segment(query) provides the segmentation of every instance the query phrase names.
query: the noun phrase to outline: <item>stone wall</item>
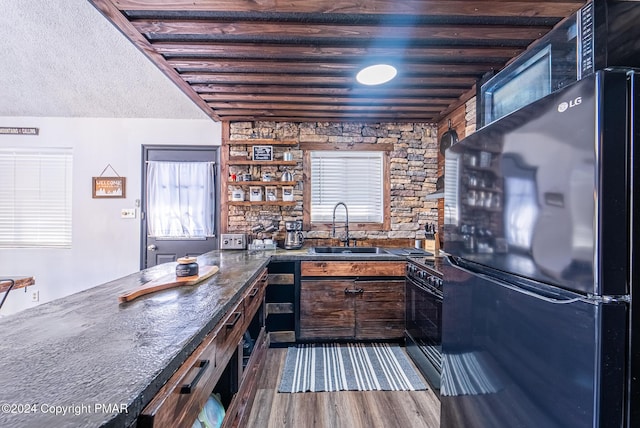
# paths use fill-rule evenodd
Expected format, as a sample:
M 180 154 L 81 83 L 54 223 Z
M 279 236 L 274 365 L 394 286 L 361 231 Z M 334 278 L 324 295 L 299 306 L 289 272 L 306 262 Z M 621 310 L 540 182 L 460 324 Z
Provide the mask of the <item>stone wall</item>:
M 375 239 L 384 238 L 409 239 L 424 238 L 424 224 L 437 222 L 437 201 L 424 199 L 427 194 L 434 192 L 438 173 L 437 161 L 438 145 L 436 126 L 429 124 L 409 124 L 387 123 L 380 124 L 358 123 L 309 123 L 238 122 L 230 124 L 230 140 L 257 138 L 264 139 L 294 140 L 300 143 L 346 143 L 393 144 L 394 150 L 390 153 L 391 231 L 354 231 L 350 234 L 357 239 Z M 294 207 L 254 206 L 229 206 L 228 231 L 246 233 L 257 223 L 267 224 L 272 221 L 278 221 L 281 230 L 287 220 L 302 220 L 304 184 L 300 181 L 295 187 L 294 196 L 297 203 Z M 297 167 L 290 168 L 295 180 L 302 180 L 302 166 L 303 152 L 297 147 L 291 147 L 293 158 L 299 162 Z M 306 238 L 329 238 L 329 231 L 306 231 Z M 271 167 L 273 171 L 263 168 L 261 172 L 272 172 L 277 180 L 283 171 L 284 167 Z M 282 152 L 289 149 L 279 147 L 276 151 L 276 159 L 282 158 Z M 281 231 L 279 238 L 284 235 Z

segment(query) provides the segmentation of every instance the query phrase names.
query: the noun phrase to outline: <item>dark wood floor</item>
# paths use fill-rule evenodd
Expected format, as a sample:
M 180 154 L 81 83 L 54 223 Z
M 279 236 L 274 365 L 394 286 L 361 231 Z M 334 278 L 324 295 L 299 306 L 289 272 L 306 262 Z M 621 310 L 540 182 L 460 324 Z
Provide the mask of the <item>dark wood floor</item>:
M 273 348 L 268 350 L 266 363 L 259 380 L 257 392 L 247 427 L 262 427 L 343 428 L 421 428 L 439 428 L 440 404 L 438 399 L 430 389 L 426 391 L 378 391 L 366 392 L 352 391 L 309 393 L 278 393 L 277 389 L 279 384 L 287 350 L 283 348 Z

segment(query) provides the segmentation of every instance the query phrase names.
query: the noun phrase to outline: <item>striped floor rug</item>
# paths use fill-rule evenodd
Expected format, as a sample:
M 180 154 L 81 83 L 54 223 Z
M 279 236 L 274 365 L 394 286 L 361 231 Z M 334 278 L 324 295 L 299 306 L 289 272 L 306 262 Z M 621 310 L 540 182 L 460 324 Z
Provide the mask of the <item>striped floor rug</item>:
M 398 345 L 384 344 L 302 344 L 288 349 L 281 381 L 278 391 L 288 393 L 300 392 L 341 391 L 392 391 L 423 390 L 427 388 L 410 363 L 406 355 Z

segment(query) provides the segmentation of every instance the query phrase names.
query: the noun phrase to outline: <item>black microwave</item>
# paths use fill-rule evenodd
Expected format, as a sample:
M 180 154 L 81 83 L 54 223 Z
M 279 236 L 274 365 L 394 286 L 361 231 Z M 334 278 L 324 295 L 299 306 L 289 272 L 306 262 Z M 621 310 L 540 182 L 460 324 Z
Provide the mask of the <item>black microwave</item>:
M 600 69 L 619 66 L 630 67 L 640 67 L 640 25 L 636 25 L 640 20 L 640 2 L 624 0 L 594 0 L 563 21 L 497 74 L 480 86 L 477 118 L 478 128 L 487 125 L 514 111 L 591 74 Z

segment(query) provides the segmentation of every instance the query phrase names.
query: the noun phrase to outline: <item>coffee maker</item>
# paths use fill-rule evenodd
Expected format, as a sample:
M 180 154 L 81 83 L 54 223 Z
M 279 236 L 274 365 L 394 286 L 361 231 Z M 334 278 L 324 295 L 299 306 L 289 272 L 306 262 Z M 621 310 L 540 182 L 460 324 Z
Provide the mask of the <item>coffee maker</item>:
M 284 248 L 288 250 L 299 249 L 302 247 L 304 239 L 302 232 L 302 222 L 299 220 L 295 221 L 285 221 L 285 234 Z

